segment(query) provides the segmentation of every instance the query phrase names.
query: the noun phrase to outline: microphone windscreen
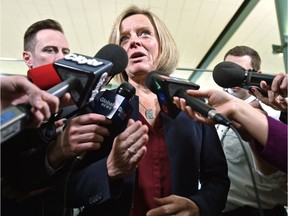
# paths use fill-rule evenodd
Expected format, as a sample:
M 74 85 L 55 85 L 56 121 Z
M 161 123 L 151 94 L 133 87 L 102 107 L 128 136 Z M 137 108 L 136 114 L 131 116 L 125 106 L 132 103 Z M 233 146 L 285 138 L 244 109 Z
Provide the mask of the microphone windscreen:
M 31 81 L 42 90 L 46 90 L 49 89 L 58 84 L 62 81 L 61 80 L 54 68 L 53 65 L 54 64 L 47 64 L 45 65 L 44 65 L 30 69 L 27 73 L 27 78 Z
M 94 57 L 102 59 L 109 61 L 113 63 L 113 66 L 110 72 L 112 76 L 113 76 L 124 71 L 127 66 L 128 62 L 128 57 L 126 52 L 123 48 L 118 45 L 114 44 L 107 44 L 98 51 Z
M 135 90 L 134 86 L 127 82 L 123 82 L 123 84 L 122 82 L 118 88 L 117 87 L 117 91 L 116 93 L 123 96 L 124 97 L 128 100 L 129 100 L 135 95 L 136 91 L 136 88 Z
M 235 63 L 227 61 L 225 61 L 216 65 L 213 70 L 213 74 L 212 75 L 215 82 L 220 86 L 224 88 L 226 88 L 237 87 L 237 86 L 241 87 L 243 83 L 245 76 L 245 69 L 239 65 Z

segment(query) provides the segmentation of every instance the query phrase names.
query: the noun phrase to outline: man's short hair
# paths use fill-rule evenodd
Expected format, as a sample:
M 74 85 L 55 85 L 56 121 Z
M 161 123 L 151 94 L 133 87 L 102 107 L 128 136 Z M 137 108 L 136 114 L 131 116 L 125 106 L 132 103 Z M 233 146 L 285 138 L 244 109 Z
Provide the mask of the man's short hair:
M 37 22 L 36 22 L 30 26 L 29 26 L 24 35 L 24 50 L 27 51 L 33 52 L 37 41 L 36 40 L 36 35 L 40 30 L 49 29 L 58 31 L 64 34 L 64 31 L 60 23 L 54 20 L 50 19 L 44 19 L 46 20 L 41 20 Z
M 225 54 L 224 59 L 225 60 L 228 55 L 237 56 L 241 57 L 246 55 L 251 57 L 251 64 L 253 68 L 250 69 L 260 70 L 261 63 L 261 59 L 258 53 L 258 52 L 251 48 L 247 46 L 235 46 L 235 47 L 231 49 Z

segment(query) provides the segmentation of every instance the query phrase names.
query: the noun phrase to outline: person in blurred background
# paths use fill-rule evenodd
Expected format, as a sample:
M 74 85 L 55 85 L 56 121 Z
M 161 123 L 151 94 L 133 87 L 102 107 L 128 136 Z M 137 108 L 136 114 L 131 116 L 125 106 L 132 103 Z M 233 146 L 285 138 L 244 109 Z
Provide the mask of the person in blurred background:
M 62 215 L 62 207 L 56 201 L 52 185 L 53 176 L 57 170 L 51 168 L 50 164 L 54 163 L 49 156 L 53 156 L 55 152 L 51 146 L 55 146 L 52 142 L 57 136 L 56 127 L 64 127 L 65 120 L 58 121 L 56 126 L 53 121 L 42 124 L 40 128 L 36 129 L 26 130 L 20 133 L 3 143 L 1 147 L 1 159 L 3 162 L 1 173 L 1 211 L 2 215 Z M 62 58 L 70 52 L 68 43 L 61 25 L 56 20 L 46 19 L 33 23 L 26 31 L 24 35 L 24 45 L 23 58 L 28 68 L 34 68 L 45 64 L 52 63 Z M 52 112 L 52 119 L 54 119 L 55 112 Z
M 187 93 L 194 97 L 203 98 L 208 98 L 208 105 L 212 106 L 219 113 L 230 119 L 234 127 L 238 130 L 244 131 L 240 129 L 245 129 L 246 134 L 243 134 L 254 150 L 259 156 L 282 171 L 287 173 L 287 125 L 280 121 L 268 116 L 246 103 L 246 102 L 231 95 L 226 92 L 218 90 L 211 89 L 209 90 L 188 90 Z M 178 108 L 184 111 L 192 118 L 201 123 L 210 125 L 216 123 L 211 119 L 204 116 L 197 112 L 193 111 L 193 108 L 186 106 L 186 99 L 174 97 L 174 101 Z M 275 77 L 272 83 L 274 93 L 277 94 L 282 91 L 283 100 L 279 101 L 287 106 L 288 102 L 287 97 L 287 92 L 288 86 L 287 81 L 288 75 L 278 74 Z M 253 89 L 254 93 L 257 89 Z
M 230 128 L 223 125 L 216 125 L 217 131 L 222 144 L 228 165 L 228 173 L 231 183 L 227 201 L 224 211 L 221 215 L 223 216 L 252 215 L 260 215 L 259 208 L 249 167 L 249 162 L 251 166 L 258 190 L 261 206 L 264 210 L 264 215 L 285 215 L 285 211 L 284 206 L 287 202 L 286 189 L 286 181 L 287 183 L 286 173 L 280 171 L 276 168 L 265 161 L 256 154 L 253 155 L 253 149 L 251 149 L 249 143 L 243 140 Z M 238 64 L 246 70 L 260 71 L 261 60 L 259 54 L 253 49 L 247 46 L 235 46 L 225 54 L 224 60 Z M 236 86 L 225 90 L 229 93 L 274 118 L 279 120 L 280 112 L 266 105 L 259 102 L 256 97 L 250 94 L 248 90 L 241 87 Z M 248 157 L 247 159 L 240 141 L 244 144 L 245 151 L 247 152 Z

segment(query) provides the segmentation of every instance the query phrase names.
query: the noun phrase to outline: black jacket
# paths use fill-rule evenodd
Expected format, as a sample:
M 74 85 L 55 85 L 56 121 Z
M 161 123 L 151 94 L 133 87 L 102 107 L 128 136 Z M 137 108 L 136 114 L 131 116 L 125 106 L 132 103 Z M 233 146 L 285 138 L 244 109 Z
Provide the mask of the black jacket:
M 197 203 L 201 211 L 201 215 L 210 216 L 215 216 L 220 214 L 225 205 L 230 183 L 227 173 L 227 166 L 225 157 L 217 134 L 214 126 L 208 126 L 197 123 L 184 113 L 182 112 L 173 120 L 161 112 L 164 128 L 165 142 L 167 146 L 169 156 L 171 172 L 171 186 L 172 194 L 179 195 L 190 199 Z M 72 170 L 67 181 L 67 174 L 60 182 L 59 187 L 65 195 L 66 205 L 70 207 L 85 207 L 81 215 L 115 215 L 128 216 L 132 206 L 133 190 L 135 177 L 135 173 L 111 185 L 108 178 L 106 165 L 107 157 L 111 149 L 113 138 L 106 140 L 97 151 L 88 153 L 84 160 L 80 161 Z M 131 118 L 137 121 L 139 113 L 138 97 L 134 97 L 131 103 L 134 109 Z M 200 180 L 201 185 L 201 189 L 198 188 Z M 63 188 L 67 189 L 63 192 Z

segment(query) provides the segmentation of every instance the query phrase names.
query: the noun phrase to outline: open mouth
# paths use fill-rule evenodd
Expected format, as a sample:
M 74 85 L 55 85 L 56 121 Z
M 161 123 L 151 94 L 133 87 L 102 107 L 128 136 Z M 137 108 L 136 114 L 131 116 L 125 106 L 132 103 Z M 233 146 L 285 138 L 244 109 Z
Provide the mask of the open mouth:
M 133 53 L 130 57 L 130 59 L 134 59 L 133 60 L 146 56 L 141 52 L 137 52 Z

